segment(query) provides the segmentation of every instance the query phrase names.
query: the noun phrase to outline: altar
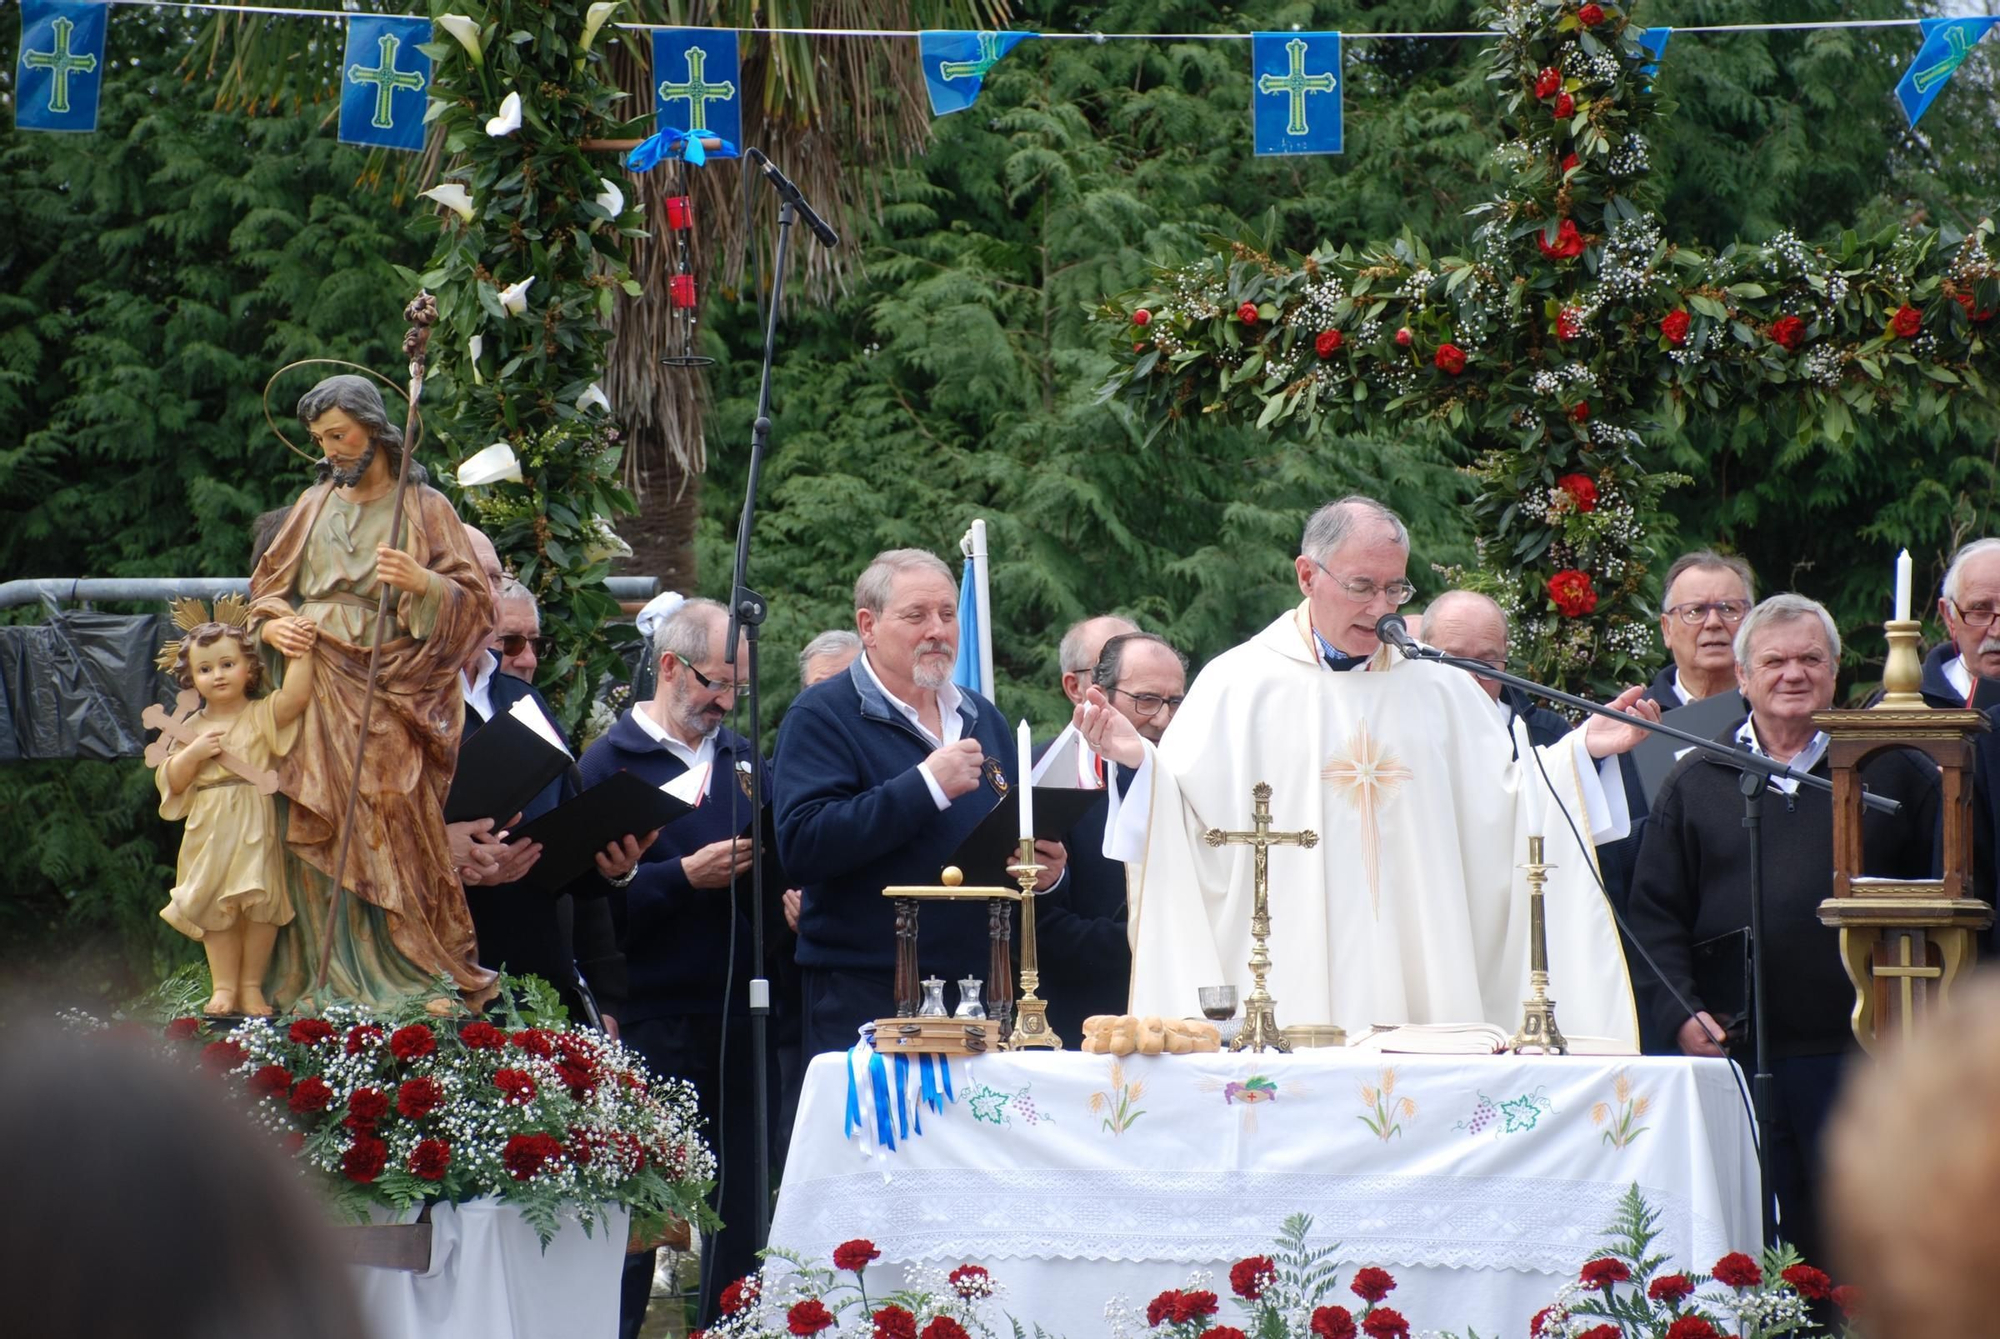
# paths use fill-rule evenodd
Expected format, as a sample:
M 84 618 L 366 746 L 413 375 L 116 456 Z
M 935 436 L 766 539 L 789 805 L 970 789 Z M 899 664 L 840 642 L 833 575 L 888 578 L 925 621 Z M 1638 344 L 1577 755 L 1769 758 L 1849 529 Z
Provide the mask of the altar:
M 1400 1281 L 1392 1302 L 1418 1328 L 1516 1335 L 1600 1247 L 1623 1194 L 1636 1183 L 1659 1216 L 1660 1249 L 1674 1266 L 1703 1271 L 1726 1251 L 1758 1249 L 1757 1165 L 1750 1122 L 1729 1061 L 1668 1058 L 1440 1057 L 1325 1051 L 1114 1058 L 1073 1052 L 1007 1053 L 955 1059 L 924 1082 L 915 1064 L 875 1072 L 865 1051 L 817 1056 L 806 1076 L 770 1244 L 823 1263 L 839 1242 L 867 1237 L 883 1254 L 867 1273 L 871 1296 L 900 1286 L 905 1267 L 981 1263 L 1004 1289 L 999 1306 L 1024 1324 L 1075 1337 L 1103 1331 L 1114 1294 L 1141 1311 L 1153 1295 L 1204 1269 L 1225 1299 L 1232 1262 L 1270 1251 L 1287 1216 L 1309 1213 L 1315 1244 L 1339 1243 L 1344 1282 L 1359 1265 L 1383 1266 Z

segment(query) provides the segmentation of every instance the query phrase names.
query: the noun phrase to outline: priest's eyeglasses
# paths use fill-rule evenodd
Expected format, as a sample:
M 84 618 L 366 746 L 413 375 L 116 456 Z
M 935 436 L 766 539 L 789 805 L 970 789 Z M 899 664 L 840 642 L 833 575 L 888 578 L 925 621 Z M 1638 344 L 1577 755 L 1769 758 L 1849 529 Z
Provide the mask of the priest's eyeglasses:
M 1960 622 L 1973 629 L 1983 629 L 1991 626 L 2000 614 L 2000 609 L 1975 607 L 1971 608 L 1962 607 L 1954 600 L 1950 602 Z
M 1722 622 L 1732 626 L 1741 622 L 1752 606 L 1746 601 L 1721 601 L 1717 602 L 1689 602 L 1670 607 L 1662 611 L 1665 615 L 1675 615 L 1685 624 L 1697 626 L 1705 622 L 1711 612 L 1719 616 Z
M 1310 560 L 1351 598 L 1364 603 L 1372 601 L 1378 593 L 1386 596 L 1392 608 L 1399 607 L 1408 602 L 1415 595 L 1415 586 L 1404 579 L 1396 579 L 1382 586 L 1367 578 L 1340 578 L 1317 559 Z
M 748 693 L 750 685 L 746 682 L 720 682 L 711 679 L 700 671 L 688 658 L 678 653 L 672 653 L 689 672 L 700 686 L 709 691 L 718 693 L 729 692 L 742 696 Z
M 1152 718 L 1164 708 L 1170 711 L 1178 711 L 1185 699 L 1185 695 L 1166 696 L 1152 693 L 1134 693 L 1118 688 L 1109 690 L 1114 694 L 1122 694 L 1130 699 L 1136 714 L 1143 718 Z

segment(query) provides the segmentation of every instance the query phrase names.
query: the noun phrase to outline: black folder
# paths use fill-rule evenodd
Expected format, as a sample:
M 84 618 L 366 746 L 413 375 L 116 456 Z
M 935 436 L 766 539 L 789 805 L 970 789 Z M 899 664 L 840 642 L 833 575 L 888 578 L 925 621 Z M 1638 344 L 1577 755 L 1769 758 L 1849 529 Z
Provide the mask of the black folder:
M 1702 1006 L 1726 1029 L 1730 1044 L 1747 1043 L 1749 1036 L 1749 1016 L 1752 999 L 1752 941 L 1749 929 L 1738 929 L 1697 942 L 1691 946 L 1693 984 Z
M 523 887 L 553 892 L 594 867 L 594 856 L 612 842 L 629 834 L 642 837 L 691 811 L 691 806 L 628 772 L 620 771 L 535 819 L 509 832 L 509 841 L 527 838 L 542 844 L 541 856 L 520 881 Z
M 1016 881 L 1005 870 L 1019 858 L 1019 789 L 1010 788 L 967 836 L 949 862 L 961 869 L 966 886 L 1017 887 Z M 1105 800 L 1106 791 L 1034 786 L 1035 836 L 1040 840 L 1061 842 L 1093 804 Z
M 1738 692 L 1732 689 L 1664 712 L 1660 722 L 1706 739 L 1713 739 L 1729 726 L 1747 715 L 1747 706 Z M 1647 805 L 1653 804 L 1666 777 L 1683 755 L 1695 747 L 1680 740 L 1662 734 L 1650 734 L 1630 752 L 1638 771 Z
M 456 771 L 444 804 L 445 822 L 454 823 L 489 818 L 497 825 L 506 823 L 572 764 L 572 759 L 515 716 L 501 712 L 462 740 Z

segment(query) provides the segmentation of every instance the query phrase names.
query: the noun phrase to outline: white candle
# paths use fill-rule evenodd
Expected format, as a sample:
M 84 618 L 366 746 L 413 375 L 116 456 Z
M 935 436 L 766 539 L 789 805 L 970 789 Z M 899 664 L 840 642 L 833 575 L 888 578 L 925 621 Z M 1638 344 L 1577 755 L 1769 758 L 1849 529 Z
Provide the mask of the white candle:
M 1016 784 L 1020 795 L 1019 812 L 1019 836 L 1024 840 L 1032 841 L 1034 833 L 1032 791 L 1030 780 L 1032 773 L 1032 746 L 1029 725 L 1024 719 L 1019 722 L 1017 734 L 1018 759 Z
M 1898 621 L 1910 620 L 1912 593 L 1912 561 L 1908 550 L 1904 549 L 1900 553 L 1896 562 L 1894 619 Z

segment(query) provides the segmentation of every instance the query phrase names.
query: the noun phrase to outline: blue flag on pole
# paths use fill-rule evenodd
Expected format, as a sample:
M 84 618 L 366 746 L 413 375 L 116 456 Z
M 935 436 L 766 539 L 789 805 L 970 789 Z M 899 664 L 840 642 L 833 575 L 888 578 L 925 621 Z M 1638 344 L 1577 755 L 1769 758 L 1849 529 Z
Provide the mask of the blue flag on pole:
M 16 125 L 23 130 L 90 133 L 96 129 L 105 49 L 107 4 L 100 3 L 66 3 L 61 0 L 23 0 L 21 15 L 22 30 L 16 71 Z
M 1342 36 L 1337 33 L 1253 33 L 1253 137 L 1256 156 L 1343 153 L 1343 123 Z
M 733 147 L 742 145 L 741 77 L 737 33 L 732 30 L 682 28 L 653 31 L 653 77 L 655 89 L 656 132 L 677 131 L 694 138 L 717 137 Z
M 432 63 L 418 48 L 431 40 L 432 27 L 429 19 L 355 15 L 348 18 L 348 35 L 343 70 L 338 139 L 345 143 L 414 152 L 422 151 Z
M 985 522 L 976 520 L 960 545 L 965 556 L 958 605 L 960 637 L 957 660 L 953 672 L 953 683 L 960 688 L 980 693 L 990 700 L 994 694 L 990 613 L 986 575 Z
M 1926 19 L 1922 21 L 1923 42 L 1910 67 L 1896 87 L 1896 96 L 1913 128 L 1975 46 L 2000 22 L 2000 18 L 1978 18 Z
M 1656 75 L 1666 47 L 1673 33 L 1673 27 L 1654 27 L 1639 30 L 1636 39 L 1639 45 L 1651 54 L 1653 58 L 1651 62 L 1641 67 L 1640 74 L 1649 79 Z
M 934 117 L 941 116 L 969 108 L 977 97 L 985 74 L 1005 55 L 1033 33 L 1001 31 L 932 30 L 919 33 L 920 60 Z

